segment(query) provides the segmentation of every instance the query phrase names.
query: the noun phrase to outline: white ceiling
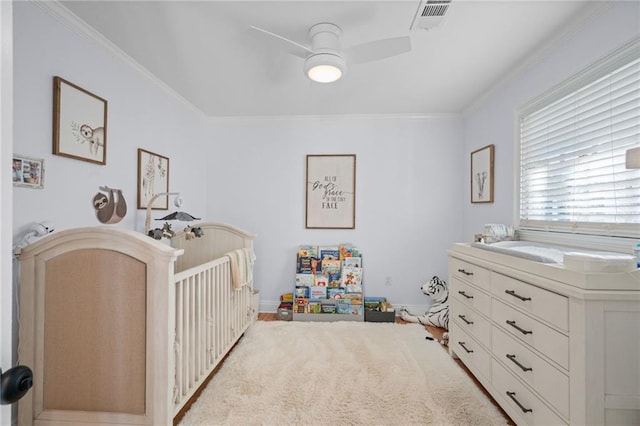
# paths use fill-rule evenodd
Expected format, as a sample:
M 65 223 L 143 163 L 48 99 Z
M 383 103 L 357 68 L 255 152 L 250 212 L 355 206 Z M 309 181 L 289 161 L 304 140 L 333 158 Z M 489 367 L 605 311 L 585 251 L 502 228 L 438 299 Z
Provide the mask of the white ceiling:
M 599 6 L 597 1 L 560 0 L 542 1 L 511 0 L 507 1 L 454 0 L 440 25 L 434 29 L 413 31 L 409 30 L 420 1 L 165 1 L 64 1 L 63 5 L 208 116 L 221 117 L 296 115 L 428 114 L 459 113 L 468 107 L 566 29 L 571 28 Z M 371 63 L 350 66 L 341 80 L 328 84 L 313 83 L 302 72 L 303 60 L 265 43 L 251 34 L 249 27 L 255 25 L 305 44 L 309 27 L 320 22 L 333 22 L 343 29 L 342 46 L 346 47 L 378 39 L 410 35 L 412 52 Z

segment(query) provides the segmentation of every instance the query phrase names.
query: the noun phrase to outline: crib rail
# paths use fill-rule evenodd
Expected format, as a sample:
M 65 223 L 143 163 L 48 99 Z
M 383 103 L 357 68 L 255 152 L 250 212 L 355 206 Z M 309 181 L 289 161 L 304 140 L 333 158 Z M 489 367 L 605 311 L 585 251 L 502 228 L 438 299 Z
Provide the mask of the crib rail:
M 246 330 L 252 321 L 252 283 L 244 286 L 239 291 L 233 290 L 229 258 L 225 256 L 189 269 L 175 275 L 175 335 L 174 350 L 175 358 L 174 415 L 180 411 Z

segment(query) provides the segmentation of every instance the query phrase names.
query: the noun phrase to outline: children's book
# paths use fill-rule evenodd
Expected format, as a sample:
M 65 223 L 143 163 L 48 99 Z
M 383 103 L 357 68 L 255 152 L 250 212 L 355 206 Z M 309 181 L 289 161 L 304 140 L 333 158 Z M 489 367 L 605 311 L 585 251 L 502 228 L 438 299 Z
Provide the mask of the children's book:
M 359 257 L 348 257 L 344 258 L 343 263 L 343 267 L 349 267 L 362 268 L 362 258 L 358 256 Z
M 339 274 L 341 270 L 341 264 L 339 260 L 335 259 L 336 260 L 330 259 L 323 259 L 322 262 L 321 266 L 322 274 L 325 275 L 335 274 Z
M 358 267 L 344 267 L 342 271 L 341 278 L 341 287 L 345 287 L 349 285 L 360 285 L 362 282 L 362 268 Z
M 345 286 L 345 292 L 348 294 L 354 294 L 352 293 L 362 294 L 362 285 L 360 284 L 350 284 Z
M 352 245 L 347 243 L 344 243 L 339 246 L 340 254 L 340 260 L 342 260 L 348 257 L 358 257 L 360 256 L 359 251 L 357 248 Z
M 300 245 L 298 251 L 298 256 L 303 257 L 313 257 L 318 258 L 318 247 L 313 245 Z
M 296 286 L 308 286 L 306 287 L 312 286 L 315 284 L 314 275 L 306 273 L 297 273 L 296 275 L 295 282 Z
M 339 260 L 339 255 L 340 251 L 338 246 L 320 246 L 318 250 L 319 250 L 319 257 L 322 261 L 329 260 Z
M 333 299 L 341 299 L 345 294 L 345 289 L 340 287 L 329 287 L 327 290 L 327 294 L 328 298 Z
M 328 276 L 322 275 L 315 275 L 314 286 L 316 286 L 327 287 L 329 283 L 329 279 Z
M 313 271 L 312 257 L 298 256 L 297 273 L 302 273 L 311 274 Z
M 327 297 L 327 287 L 325 286 L 313 286 L 309 288 L 310 290 L 310 296 L 309 298 L 313 300 L 326 299 Z
M 295 297 L 297 300 L 304 299 L 308 299 L 309 297 L 309 287 L 303 286 L 297 286 L 295 289 Z

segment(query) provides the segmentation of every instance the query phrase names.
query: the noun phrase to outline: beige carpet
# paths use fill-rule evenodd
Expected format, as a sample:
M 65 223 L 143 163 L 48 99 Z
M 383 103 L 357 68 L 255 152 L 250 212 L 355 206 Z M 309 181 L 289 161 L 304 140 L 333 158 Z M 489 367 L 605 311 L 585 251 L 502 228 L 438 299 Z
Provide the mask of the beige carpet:
M 426 340 L 423 327 L 415 324 L 341 322 L 315 323 L 273 321 L 267 322 L 258 321 L 250 328 L 192 407 L 181 420 L 180 425 L 439 425 L 490 425 L 507 424 L 506 420 L 437 342 Z

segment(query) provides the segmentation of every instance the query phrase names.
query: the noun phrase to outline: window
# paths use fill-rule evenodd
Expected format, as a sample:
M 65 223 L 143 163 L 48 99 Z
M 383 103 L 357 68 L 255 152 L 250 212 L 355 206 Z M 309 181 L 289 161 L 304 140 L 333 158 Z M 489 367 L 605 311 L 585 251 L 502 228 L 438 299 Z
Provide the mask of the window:
M 625 156 L 628 149 L 640 146 L 640 41 L 636 40 L 630 45 L 575 77 L 558 88 L 534 101 L 520 112 L 519 228 L 524 229 L 566 232 L 581 234 L 633 237 L 640 237 L 640 169 L 626 169 Z

